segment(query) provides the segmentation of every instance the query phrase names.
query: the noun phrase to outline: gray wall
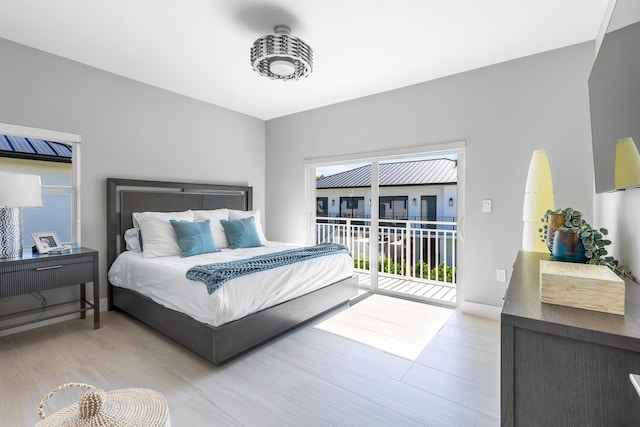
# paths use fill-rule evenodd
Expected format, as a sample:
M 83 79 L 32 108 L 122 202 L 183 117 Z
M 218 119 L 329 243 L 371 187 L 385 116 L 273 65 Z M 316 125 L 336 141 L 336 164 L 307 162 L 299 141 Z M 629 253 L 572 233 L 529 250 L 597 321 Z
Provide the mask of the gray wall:
M 0 38 L 0 122 L 78 134 L 82 136 L 81 159 L 82 245 L 100 250 L 101 276 L 101 296 L 106 297 L 106 177 L 153 179 L 249 185 L 254 187 L 254 207 L 264 209 L 265 191 L 265 121 L 150 86 L 14 43 Z
M 496 282 L 496 268 L 506 268 L 509 272 L 521 243 L 524 188 L 532 151 L 546 148 L 551 165 L 557 207 L 573 207 L 581 209 L 590 220 L 592 212 L 593 180 L 587 80 L 593 60 L 593 43 L 586 43 L 445 78 L 268 121 L 266 125 L 266 201 L 267 233 L 272 240 L 304 241 L 304 158 L 335 156 L 466 140 L 466 194 L 464 271 L 460 272 L 466 300 L 500 306 L 506 283 Z M 493 199 L 493 213 L 481 213 L 482 199 Z

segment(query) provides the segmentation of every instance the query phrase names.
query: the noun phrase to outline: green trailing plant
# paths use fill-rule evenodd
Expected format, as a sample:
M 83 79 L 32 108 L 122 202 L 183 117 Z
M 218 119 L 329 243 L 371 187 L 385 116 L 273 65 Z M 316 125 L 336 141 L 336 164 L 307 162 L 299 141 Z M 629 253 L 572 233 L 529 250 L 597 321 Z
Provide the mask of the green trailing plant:
M 623 277 L 627 277 L 633 280 L 634 278 L 630 269 L 626 266 L 621 264 L 614 257 L 609 255 L 605 247 L 611 243 L 611 240 L 603 238 L 608 234 L 608 230 L 604 228 L 594 229 L 588 224 L 580 231 L 579 236 L 586 250 L 585 255 L 589 260 L 590 264 L 604 265 L 608 267 L 615 273 Z
M 548 217 L 552 214 L 558 214 L 566 216 L 564 226 L 559 227 L 558 230 L 577 233 L 585 249 L 585 255 L 588 259 L 587 264 L 602 265 L 606 266 L 619 276 L 629 278 L 634 280 L 631 270 L 626 266 L 621 264 L 614 257 L 609 255 L 605 247 L 613 243 L 604 237 L 608 235 L 608 230 L 604 228 L 595 229 L 584 220 L 581 212 L 572 208 L 563 208 L 565 209 L 548 210 L 542 219 L 544 225 L 539 231 L 542 242 L 549 243 L 552 239 L 547 240 L 548 224 Z

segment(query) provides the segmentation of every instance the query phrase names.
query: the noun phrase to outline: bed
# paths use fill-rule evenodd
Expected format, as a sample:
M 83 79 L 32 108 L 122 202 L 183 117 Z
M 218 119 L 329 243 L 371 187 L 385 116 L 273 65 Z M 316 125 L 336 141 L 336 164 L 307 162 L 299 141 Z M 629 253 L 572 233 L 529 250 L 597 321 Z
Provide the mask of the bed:
M 351 274 L 342 273 L 343 277 L 334 276 L 324 278 L 325 274 L 311 268 L 312 274 L 308 277 L 301 277 L 301 271 L 293 270 L 282 276 L 300 282 L 293 286 L 294 296 L 290 298 L 284 295 L 274 302 L 261 302 L 260 297 L 248 313 L 233 313 L 230 317 L 209 319 L 206 315 L 206 310 L 194 313 L 177 305 L 168 303 L 149 293 L 144 286 L 130 286 L 108 282 L 108 310 L 119 310 L 143 322 L 217 365 L 222 364 L 279 335 L 334 308 L 348 304 L 351 298 L 357 296 L 357 279 Z M 135 263 L 141 257 L 126 250 L 125 232 L 133 228 L 133 212 L 170 212 L 230 209 L 236 211 L 252 211 L 252 187 L 193 183 L 166 182 L 109 178 L 107 182 L 107 238 L 107 266 L 113 278 L 112 265 L 128 257 Z M 263 248 L 254 248 L 252 254 L 285 249 L 285 244 L 267 241 Z M 265 279 L 261 281 L 269 288 L 272 279 Z M 187 279 L 175 277 L 176 284 Z M 236 254 L 232 251 L 226 251 L 228 257 Z M 123 273 L 121 277 L 132 277 Z M 201 261 L 200 255 L 194 258 Z

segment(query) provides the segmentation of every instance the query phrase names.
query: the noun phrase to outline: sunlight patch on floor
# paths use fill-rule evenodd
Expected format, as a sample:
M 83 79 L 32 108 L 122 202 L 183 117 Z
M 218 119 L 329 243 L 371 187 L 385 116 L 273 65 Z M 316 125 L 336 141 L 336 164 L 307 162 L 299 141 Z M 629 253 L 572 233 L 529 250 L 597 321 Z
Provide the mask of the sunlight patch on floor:
M 450 309 L 381 295 L 373 295 L 368 298 L 316 325 L 318 329 L 335 334 L 410 360 L 415 360 L 430 341 L 439 331 L 454 310 Z

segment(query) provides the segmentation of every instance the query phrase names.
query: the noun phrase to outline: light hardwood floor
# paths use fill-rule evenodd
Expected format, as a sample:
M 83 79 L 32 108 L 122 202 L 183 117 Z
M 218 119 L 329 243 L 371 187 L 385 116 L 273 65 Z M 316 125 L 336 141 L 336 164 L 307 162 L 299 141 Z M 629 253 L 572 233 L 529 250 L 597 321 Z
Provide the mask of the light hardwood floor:
M 0 426 L 28 426 L 38 422 L 37 406 L 44 395 L 60 384 L 71 382 L 85 382 L 108 390 L 132 387 L 152 388 L 164 394 L 169 404 L 172 426 L 493 426 L 499 425 L 499 322 L 451 310 L 444 320 L 429 318 L 445 309 L 429 310 L 430 306 L 376 295 L 349 309 L 358 312 L 348 330 L 361 329 L 368 338 L 368 345 L 317 328 L 337 314 L 340 322 L 345 322 L 345 311 L 338 310 L 293 331 L 220 367 L 215 366 L 137 321 L 117 312 L 103 312 L 102 328 L 94 331 L 90 319 L 69 321 L 0 338 Z M 413 360 L 393 354 L 393 347 L 399 340 L 389 340 L 390 334 L 413 342 L 411 322 L 423 325 L 433 337 Z M 47 404 L 44 414 L 50 414 L 80 399 L 81 390 L 58 392 Z M 381 303 L 385 309 L 365 312 L 367 300 L 369 305 Z M 429 323 L 440 322 L 440 329 L 432 334 Z M 370 337 L 380 333 L 379 347 Z

